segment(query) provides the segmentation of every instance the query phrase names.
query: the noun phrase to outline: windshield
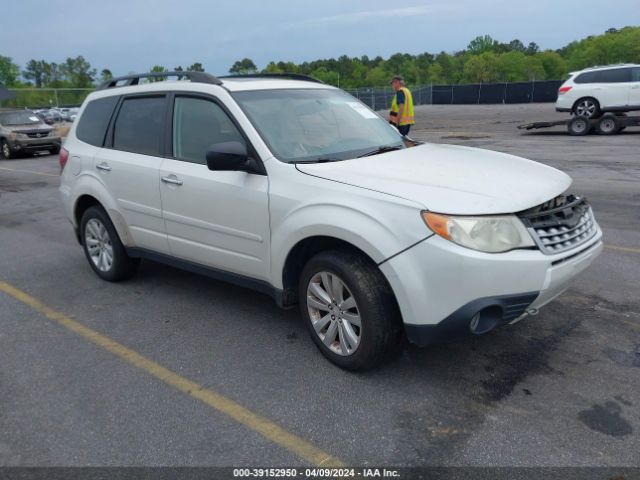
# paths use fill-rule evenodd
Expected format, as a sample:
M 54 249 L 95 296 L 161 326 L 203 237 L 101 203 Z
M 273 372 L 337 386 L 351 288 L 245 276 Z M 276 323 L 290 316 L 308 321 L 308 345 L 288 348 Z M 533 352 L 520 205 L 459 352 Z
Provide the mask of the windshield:
M 5 125 L 22 125 L 35 124 L 40 123 L 40 120 L 35 113 L 28 111 L 19 111 L 21 112 L 16 112 L 0 113 L 0 124 Z
M 286 162 L 342 160 L 359 156 L 386 147 L 405 148 L 399 132 L 363 104 L 343 91 L 330 89 L 283 89 L 279 90 L 246 91 L 233 93 L 234 97 L 277 158 Z

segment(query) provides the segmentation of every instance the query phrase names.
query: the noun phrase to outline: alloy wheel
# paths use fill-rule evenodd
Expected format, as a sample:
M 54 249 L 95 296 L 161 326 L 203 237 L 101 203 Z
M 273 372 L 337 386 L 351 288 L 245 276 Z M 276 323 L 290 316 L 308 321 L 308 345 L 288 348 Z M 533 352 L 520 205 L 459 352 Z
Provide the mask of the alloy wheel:
M 362 326 L 359 308 L 354 297 L 342 279 L 333 273 L 322 271 L 312 277 L 307 287 L 307 309 L 315 332 L 326 347 L 336 354 L 344 356 L 352 355 L 357 349 L 360 342 L 362 331 Z
M 87 223 L 85 229 L 85 244 L 91 260 L 97 269 L 103 272 L 107 272 L 112 268 L 114 255 L 111 239 L 107 230 L 103 223 L 99 220 L 95 218 L 91 218 Z
M 583 117 L 590 118 L 594 116 L 597 110 L 597 107 L 594 101 L 586 99 L 582 101 L 577 105 L 575 110 L 577 115 Z

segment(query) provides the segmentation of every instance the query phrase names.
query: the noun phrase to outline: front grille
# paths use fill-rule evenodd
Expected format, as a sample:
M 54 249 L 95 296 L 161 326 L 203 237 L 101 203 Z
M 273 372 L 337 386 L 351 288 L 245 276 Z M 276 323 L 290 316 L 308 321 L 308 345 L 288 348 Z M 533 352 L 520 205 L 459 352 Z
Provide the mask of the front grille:
M 51 131 L 49 130 L 33 130 L 29 131 L 18 131 L 15 133 L 20 133 L 25 135 L 29 138 L 37 139 L 41 138 L 45 138 L 49 136 Z
M 517 214 L 525 225 L 541 251 L 546 254 L 558 254 L 576 248 L 591 239 L 597 232 L 597 226 L 590 207 L 586 199 L 574 195 L 566 196 L 560 196 L 535 208 Z
M 29 136 L 27 137 L 32 138 L 44 138 L 48 136 L 49 134 L 49 132 L 31 132 L 26 134 Z

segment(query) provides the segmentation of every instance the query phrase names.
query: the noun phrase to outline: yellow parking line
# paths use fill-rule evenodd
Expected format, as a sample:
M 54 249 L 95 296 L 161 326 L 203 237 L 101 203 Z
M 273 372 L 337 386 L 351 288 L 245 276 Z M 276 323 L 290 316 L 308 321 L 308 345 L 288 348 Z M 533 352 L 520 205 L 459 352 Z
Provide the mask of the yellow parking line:
M 640 253 L 640 248 L 625 247 L 610 245 L 605 245 L 605 249 L 608 249 L 618 251 L 633 253 Z
M 59 177 L 60 175 L 33 171 L 29 170 L 13 169 L 4 167 L 0 167 L 0 170 L 23 173 L 29 173 L 37 175 L 47 176 L 54 177 Z
M 224 414 L 261 435 L 267 439 L 288 450 L 309 463 L 319 466 L 345 466 L 339 458 L 332 456 L 301 438 L 289 432 L 270 420 L 251 411 L 220 394 L 183 377 L 100 333 L 52 309 L 37 299 L 5 282 L 0 281 L 0 290 L 16 299 L 69 330 L 81 336 L 132 365 L 146 372 L 165 383 L 187 394 L 219 412 Z

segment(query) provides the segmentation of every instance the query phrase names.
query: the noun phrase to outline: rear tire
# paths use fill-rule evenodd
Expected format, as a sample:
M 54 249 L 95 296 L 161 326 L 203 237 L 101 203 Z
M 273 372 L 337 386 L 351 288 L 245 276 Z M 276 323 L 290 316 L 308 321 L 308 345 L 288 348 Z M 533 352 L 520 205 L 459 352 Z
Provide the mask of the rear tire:
M 377 266 L 367 258 L 356 252 L 344 249 L 321 252 L 310 259 L 303 269 L 299 284 L 299 308 L 314 342 L 325 357 L 335 364 L 347 370 L 364 370 L 375 366 L 398 344 L 401 328 L 401 317 L 391 288 Z
M 595 99 L 590 97 L 586 97 L 580 99 L 576 101 L 573 107 L 572 111 L 576 116 L 591 119 L 597 118 L 601 115 L 601 111 L 599 102 Z
M 582 117 L 577 116 L 570 120 L 567 126 L 569 134 L 575 136 L 583 136 L 588 134 L 591 130 L 591 124 L 588 118 Z
M 6 140 L 2 140 L 1 142 L 0 140 L 0 157 L 3 159 L 7 160 L 12 158 L 13 156 L 10 148 L 8 142 L 7 144 Z
M 104 280 L 115 282 L 131 278 L 137 271 L 140 260 L 129 257 L 106 211 L 102 207 L 94 206 L 87 209 L 82 216 L 80 231 L 83 249 L 91 267 L 98 276 Z
M 620 122 L 620 118 L 615 115 L 610 114 L 606 114 L 600 118 L 597 125 L 598 133 L 604 135 L 613 135 L 619 132 L 621 128 Z

